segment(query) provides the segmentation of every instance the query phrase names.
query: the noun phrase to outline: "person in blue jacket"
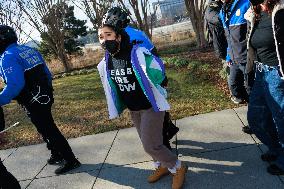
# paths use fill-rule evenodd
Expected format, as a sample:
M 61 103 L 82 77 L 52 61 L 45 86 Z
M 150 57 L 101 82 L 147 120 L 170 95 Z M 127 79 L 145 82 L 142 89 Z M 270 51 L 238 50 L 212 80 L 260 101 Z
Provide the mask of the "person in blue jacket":
M 221 10 L 219 16 L 222 22 L 224 28 L 228 46 L 227 51 L 226 61 L 230 68 L 230 74 L 228 79 L 228 83 L 231 94 L 231 100 L 236 104 L 240 104 L 249 101 L 249 95 L 253 84 L 254 78 L 254 70 L 246 74 L 247 56 L 247 22 L 244 16 L 250 6 L 249 0 L 224 0 L 222 9 Z M 253 132 L 249 126 L 243 126 L 242 131 L 248 134 L 252 134 Z
M 158 58 L 158 53 L 156 48 L 147 35 L 142 31 L 132 27 L 129 25 L 130 19 L 128 19 L 128 17 L 129 13 L 121 8 L 119 7 L 111 7 L 105 14 L 103 18 L 102 23 L 103 25 L 112 22 L 119 26 L 119 27 L 124 28 L 124 30 L 128 35 L 130 39 L 129 39 L 131 44 L 137 44 L 141 47 L 145 47 L 147 49 Z M 175 134 L 179 131 L 179 128 L 174 125 L 171 120 L 169 112 L 166 112 L 165 115 L 164 119 L 163 136 L 163 144 L 168 148 L 171 150 L 170 139 L 172 139 Z M 167 86 L 167 82 L 168 82 L 166 75 L 165 78 L 163 82 L 162 81 L 162 86 Z
M 248 102 L 248 98 L 252 85 L 254 73 L 246 74 L 245 71 L 247 60 L 247 41 L 246 37 L 247 31 L 247 22 L 244 15 L 250 6 L 249 0 L 225 0 L 222 8 L 219 15 L 223 25 L 228 45 L 227 54 L 226 60 L 230 67 L 230 75 L 228 81 L 229 86 L 231 94 L 231 99 L 234 103 L 238 104 Z
M 75 157 L 70 146 L 55 124 L 51 112 L 51 108 L 54 101 L 52 83 L 52 77 L 50 72 L 46 65 L 44 60 L 40 53 L 34 49 L 24 45 L 17 45 L 17 36 L 13 28 L 5 25 L 0 25 L 0 75 L 5 84 L 4 88 L 0 93 L 0 106 L 6 105 L 14 99 L 27 110 L 27 113 L 31 121 L 35 126 L 47 144 L 48 149 L 51 150 L 51 156 L 48 160 L 48 164 L 55 164 L 64 161 L 64 164 L 54 171 L 57 174 L 61 174 L 80 166 L 80 162 Z

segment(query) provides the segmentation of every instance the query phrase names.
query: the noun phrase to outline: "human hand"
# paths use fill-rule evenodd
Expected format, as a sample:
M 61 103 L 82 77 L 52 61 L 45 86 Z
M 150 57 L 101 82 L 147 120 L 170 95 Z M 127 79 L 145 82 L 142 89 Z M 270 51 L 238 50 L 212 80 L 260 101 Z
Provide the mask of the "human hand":
M 226 62 L 228 67 L 229 67 L 234 64 L 233 63 L 232 61 L 228 61 Z

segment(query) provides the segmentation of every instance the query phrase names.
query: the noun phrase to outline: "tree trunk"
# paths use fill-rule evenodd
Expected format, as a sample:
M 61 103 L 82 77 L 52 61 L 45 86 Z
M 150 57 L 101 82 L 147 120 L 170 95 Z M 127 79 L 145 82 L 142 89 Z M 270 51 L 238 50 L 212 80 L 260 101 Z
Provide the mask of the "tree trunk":
M 195 36 L 197 36 L 197 44 L 199 48 L 203 48 L 207 46 L 207 41 L 205 37 L 204 24 L 204 22 L 203 21 L 199 21 L 198 23 L 197 21 L 196 32 L 199 34 Z
M 203 48 L 207 46 L 207 42 L 205 37 L 204 24 L 204 16 L 205 4 L 203 0 L 197 1 L 199 0 L 185 0 L 185 4 L 192 24 L 193 30 L 194 31 L 196 35 L 197 45 L 199 48 Z
M 58 56 L 64 67 L 64 72 L 70 72 L 71 70 L 67 56 L 65 52 L 60 48 L 58 54 Z

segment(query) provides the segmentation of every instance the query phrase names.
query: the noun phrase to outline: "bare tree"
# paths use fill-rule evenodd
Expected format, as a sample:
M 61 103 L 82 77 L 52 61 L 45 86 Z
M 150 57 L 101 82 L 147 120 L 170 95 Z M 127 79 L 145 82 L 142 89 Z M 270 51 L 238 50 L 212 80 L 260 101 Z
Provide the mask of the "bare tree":
M 114 1 L 115 0 L 72 0 L 73 4 L 74 4 L 85 13 L 90 20 L 93 26 L 93 29 L 96 31 L 100 25 L 102 20 L 103 16 L 112 5 L 113 5 Z
M 206 5 L 206 0 L 185 0 L 185 4 L 191 21 L 193 29 L 196 35 L 198 48 L 199 47 L 202 47 L 200 48 L 207 46 L 207 42 L 205 37 L 204 26 L 204 16 Z
M 151 35 L 148 19 L 148 13 L 150 8 L 150 4 L 149 0 L 117 0 L 120 5 L 125 9 L 128 10 L 128 5 L 127 7 L 128 3 L 133 12 L 135 17 L 132 17 L 131 15 L 131 20 L 134 21 L 136 20 L 137 22 L 137 26 L 139 29 L 144 31 L 150 38 L 152 37 Z
M 150 15 L 150 20 L 151 18 L 150 23 L 150 35 L 152 38 L 153 32 L 153 28 L 155 24 L 156 26 L 157 16 L 157 8 L 159 7 L 155 6 L 157 7 L 153 7 L 153 11 Z M 158 0 L 157 2 L 159 3 L 161 1 Z
M 148 13 L 150 8 L 150 4 L 149 0 L 108 0 L 110 1 L 104 0 L 72 0 L 73 3 L 82 10 L 84 11 L 84 12 L 90 20 L 93 25 L 94 29 L 96 31 L 101 23 L 103 16 L 112 5 L 120 5 L 123 9 L 128 10 L 130 9 L 133 10 L 134 16 L 130 15 L 130 19 L 131 19 L 133 23 L 136 23 L 138 28 L 142 30 L 151 38 L 151 34 L 148 19 Z
M 64 48 L 64 38 L 65 32 L 64 27 L 64 21 L 68 6 L 67 5 L 67 0 L 35 0 L 31 1 L 21 0 L 15 0 L 23 13 L 27 17 L 28 23 L 40 33 L 42 37 L 44 37 L 47 41 L 49 46 L 59 59 L 62 63 L 64 67 L 66 72 L 68 72 L 71 70 L 68 58 Z
M 25 43 L 30 37 L 30 33 L 27 33 L 23 30 L 25 21 L 26 20 L 22 19 L 23 12 L 22 12 L 14 1 L 15 0 L 7 0 L 3 2 L 1 2 L 0 7 L 0 24 L 6 25 L 10 26 L 14 28 L 17 34 L 19 42 L 21 43 Z

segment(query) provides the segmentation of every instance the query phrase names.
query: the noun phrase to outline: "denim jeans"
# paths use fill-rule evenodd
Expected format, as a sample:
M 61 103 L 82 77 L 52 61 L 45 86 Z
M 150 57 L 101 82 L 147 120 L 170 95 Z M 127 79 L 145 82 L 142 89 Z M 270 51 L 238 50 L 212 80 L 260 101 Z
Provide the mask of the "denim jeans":
M 251 88 L 251 85 L 249 81 L 251 80 L 250 75 L 246 74 L 245 71 L 246 64 L 232 64 L 230 67 L 230 74 L 228 79 L 228 83 L 231 94 L 231 95 L 236 97 L 237 98 L 242 99 L 248 101 L 248 96 L 250 92 Z M 254 77 L 254 74 L 253 75 Z
M 270 152 L 279 155 L 275 163 L 275 164 L 282 169 L 284 169 L 284 80 L 281 79 L 279 73 L 279 67 L 275 66 L 268 66 L 261 64 L 257 64 L 256 71 L 256 76 L 252 90 L 250 96 L 248 107 L 248 112 L 247 114 L 248 122 L 251 128 L 260 141 L 267 146 Z

